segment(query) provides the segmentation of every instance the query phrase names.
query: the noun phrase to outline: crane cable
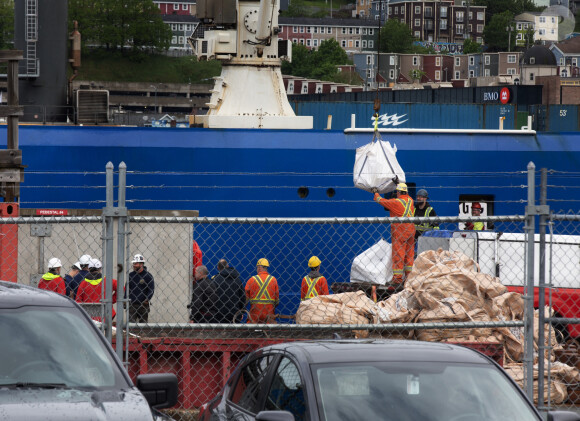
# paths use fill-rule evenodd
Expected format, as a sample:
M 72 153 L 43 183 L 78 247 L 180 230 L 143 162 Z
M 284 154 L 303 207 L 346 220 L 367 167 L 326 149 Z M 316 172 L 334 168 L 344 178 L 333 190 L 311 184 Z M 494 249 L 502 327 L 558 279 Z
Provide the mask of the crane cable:
M 377 134 L 380 140 L 380 133 L 378 132 L 379 114 L 380 108 L 379 87 L 379 83 L 378 78 L 380 70 L 380 55 L 381 33 L 381 24 L 382 10 L 383 0 L 379 0 L 379 7 L 378 32 L 377 53 L 377 72 L 375 73 L 376 91 L 376 96 L 374 100 L 373 108 L 374 112 L 374 129 L 373 142 L 377 136 Z

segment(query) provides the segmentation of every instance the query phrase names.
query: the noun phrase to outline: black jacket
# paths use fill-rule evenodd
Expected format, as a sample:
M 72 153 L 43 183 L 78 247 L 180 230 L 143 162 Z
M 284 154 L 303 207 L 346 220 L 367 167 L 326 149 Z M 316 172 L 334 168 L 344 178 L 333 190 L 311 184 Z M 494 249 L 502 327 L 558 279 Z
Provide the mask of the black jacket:
M 231 267 L 228 267 L 221 270 L 219 274 L 213 277 L 213 281 L 217 298 L 215 310 L 215 321 L 218 323 L 231 323 L 236 312 L 245 307 L 245 294 L 244 285 L 237 270 Z
M 212 279 L 206 277 L 194 283 L 192 294 L 192 299 L 189 306 L 190 310 L 190 320 L 196 323 L 214 323 L 215 305 L 217 297 Z

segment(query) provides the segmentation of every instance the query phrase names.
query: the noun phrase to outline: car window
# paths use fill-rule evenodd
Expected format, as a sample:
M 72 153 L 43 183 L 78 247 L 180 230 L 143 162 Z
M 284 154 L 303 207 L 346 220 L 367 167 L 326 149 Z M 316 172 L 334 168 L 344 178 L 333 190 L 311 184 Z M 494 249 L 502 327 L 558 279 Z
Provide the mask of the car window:
M 293 414 L 296 421 L 300 421 L 305 420 L 306 408 L 303 383 L 297 366 L 289 359 L 285 357 L 283 357 L 280 362 L 275 373 L 265 406 L 265 410 L 286 410 Z
M 0 338 L 9 338 L 9 340 L 0 340 L 0 385 L 7 385 L 21 382 L 30 383 L 56 383 L 75 388 L 102 389 L 113 387 L 126 387 L 127 383 L 114 360 L 95 330 L 77 309 L 69 308 L 61 308 L 33 306 L 20 308 L 0 311 Z
M 261 393 L 265 386 L 264 383 L 269 367 L 272 363 L 275 356 L 269 355 L 252 360 L 246 363 L 241 369 L 234 388 L 230 397 L 230 401 L 251 412 L 255 411 L 257 403 Z
M 320 366 L 315 369 L 315 384 L 321 405 L 319 412 L 322 418 L 331 421 L 368 419 L 405 421 L 424 420 L 443 421 L 469 419 L 473 421 L 493 420 L 498 421 L 524 420 L 529 421 L 538 420 L 536 415 L 514 385 L 498 369 L 491 365 L 480 364 L 408 363 L 398 362 L 396 363 L 378 363 L 371 365 L 348 364 L 340 366 Z

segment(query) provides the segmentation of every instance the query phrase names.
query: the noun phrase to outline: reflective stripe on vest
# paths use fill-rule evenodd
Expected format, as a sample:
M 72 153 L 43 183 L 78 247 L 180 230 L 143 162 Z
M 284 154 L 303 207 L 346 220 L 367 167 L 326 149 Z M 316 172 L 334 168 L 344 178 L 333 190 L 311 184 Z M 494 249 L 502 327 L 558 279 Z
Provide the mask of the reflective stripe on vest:
M 405 201 L 405 200 L 399 198 L 395 199 L 397 200 L 402 204 L 405 209 L 402 216 L 400 217 L 407 217 L 414 216 L 414 209 L 411 213 L 410 207 L 411 209 L 411 201 L 410 199 Z
M 474 227 L 473 230 L 483 230 L 484 228 L 484 223 L 482 222 L 475 222 L 473 223 Z
M 415 225 L 416 230 L 420 231 L 433 230 L 437 230 L 440 228 L 438 227 L 439 226 L 431 227 L 429 223 L 425 222 L 425 223 Z M 427 207 L 425 212 L 424 217 L 428 217 L 431 212 L 433 209 L 431 206 Z
M 305 279 L 308 286 L 308 289 L 306 295 L 302 300 L 306 300 L 312 298 L 313 298 L 319 295 L 315 287 L 317 283 L 317 282 L 322 276 L 313 279 L 308 276 L 307 276 L 303 279 Z
M 263 282 L 259 275 L 255 275 L 253 278 L 258 284 L 260 288 L 254 299 L 250 299 L 250 304 L 275 304 L 275 300 L 271 299 L 271 298 L 267 289 L 270 281 L 273 277 L 269 274 Z
M 85 277 L 85 281 L 94 286 L 96 286 L 100 284 L 102 280 L 102 278 L 101 278 L 94 280 L 86 279 Z

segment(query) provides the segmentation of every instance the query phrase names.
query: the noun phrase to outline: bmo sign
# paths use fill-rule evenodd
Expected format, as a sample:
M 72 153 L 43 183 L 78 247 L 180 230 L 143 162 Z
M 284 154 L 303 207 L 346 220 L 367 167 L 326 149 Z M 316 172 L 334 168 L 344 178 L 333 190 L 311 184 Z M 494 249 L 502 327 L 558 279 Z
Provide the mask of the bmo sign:
M 510 99 L 510 92 L 507 87 L 503 87 L 500 91 L 483 91 L 483 102 L 500 102 L 503 104 L 507 104 Z

